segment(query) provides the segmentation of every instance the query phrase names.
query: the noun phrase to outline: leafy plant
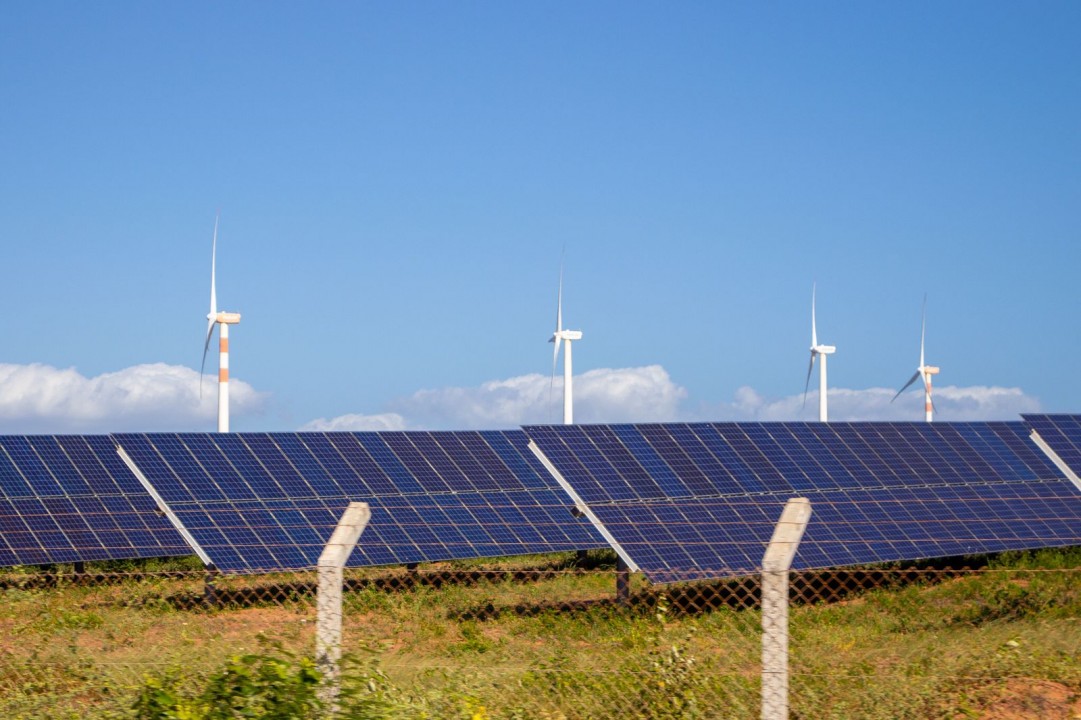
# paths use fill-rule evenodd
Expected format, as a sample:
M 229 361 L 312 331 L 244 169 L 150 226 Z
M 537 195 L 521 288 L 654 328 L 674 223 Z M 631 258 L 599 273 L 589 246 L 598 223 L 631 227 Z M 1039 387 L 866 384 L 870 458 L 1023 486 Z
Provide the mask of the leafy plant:
M 141 720 L 227 720 L 256 717 L 268 720 L 300 720 L 319 717 L 324 708 L 318 694 L 321 675 L 310 658 L 299 658 L 283 649 L 280 645 L 271 643 L 272 652 L 233 656 L 222 669 L 211 675 L 202 691 L 192 694 L 186 693 L 179 675 L 174 672 L 166 675 L 147 677 L 134 706 L 135 716 Z

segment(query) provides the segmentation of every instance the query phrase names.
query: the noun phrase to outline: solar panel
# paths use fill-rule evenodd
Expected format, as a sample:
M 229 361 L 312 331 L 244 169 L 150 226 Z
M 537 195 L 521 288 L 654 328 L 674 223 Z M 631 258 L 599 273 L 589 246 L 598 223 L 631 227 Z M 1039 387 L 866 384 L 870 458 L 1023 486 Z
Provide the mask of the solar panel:
M 155 502 L 117 455 L 109 436 L 0 436 L 0 566 L 9 566 L 192 555 L 192 550 L 170 523 L 158 513 Z
M 1054 415 L 1034 415 L 1022 415 L 1027 424 L 1034 432 L 1033 439 L 1064 474 L 1071 479 L 1077 487 L 1081 490 L 1081 415 L 1058 414 Z
M 366 501 L 372 516 L 348 564 L 354 567 L 539 553 L 605 547 L 605 542 L 589 522 L 573 515 L 569 499 L 528 448 L 524 432 L 253 433 L 225 434 L 130 434 L 114 436 L 131 460 L 208 564 L 226 573 L 313 567 L 349 501 Z
M 628 565 L 658 582 L 754 573 L 787 498 L 809 497 L 814 512 L 793 567 L 816 568 L 1078 544 L 1081 540 L 1081 494 L 1028 439 L 1024 423 L 982 423 L 720 423 L 525 427 L 526 433 L 582 509 L 609 538 Z

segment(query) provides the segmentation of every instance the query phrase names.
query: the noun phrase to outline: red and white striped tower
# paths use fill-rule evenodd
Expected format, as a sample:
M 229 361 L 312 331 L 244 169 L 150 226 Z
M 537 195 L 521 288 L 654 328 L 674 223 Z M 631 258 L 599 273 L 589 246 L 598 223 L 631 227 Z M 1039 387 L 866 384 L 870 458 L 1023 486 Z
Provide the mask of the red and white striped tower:
M 929 366 L 923 365 L 920 370 L 922 372 L 925 382 L 925 418 L 927 422 L 932 422 L 934 409 L 932 399 L 932 376 L 940 372 L 940 368 L 933 366 Z
M 229 431 L 229 325 L 239 323 L 241 316 L 237 313 L 220 312 L 217 316 L 216 322 L 219 327 L 219 369 L 218 392 L 218 432 L 226 433 Z

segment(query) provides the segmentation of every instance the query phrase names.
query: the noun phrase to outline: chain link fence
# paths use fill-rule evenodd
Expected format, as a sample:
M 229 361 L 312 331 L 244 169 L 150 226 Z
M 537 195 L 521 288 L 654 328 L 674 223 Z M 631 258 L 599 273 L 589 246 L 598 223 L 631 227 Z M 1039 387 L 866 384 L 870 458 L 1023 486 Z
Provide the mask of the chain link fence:
M 617 599 L 615 555 L 601 551 L 477 563 L 344 571 L 341 716 L 350 717 L 424 718 L 759 718 L 762 700 L 762 625 L 759 576 L 658 587 L 633 574 L 626 597 Z M 790 718 L 1075 718 L 1081 716 L 1081 552 L 1069 549 L 961 562 L 791 573 L 788 646 Z M 176 567 L 93 565 L 77 576 L 70 567 L 14 570 L 0 575 L 0 718 L 184 717 L 152 713 L 204 695 L 207 687 L 248 695 L 310 681 L 315 639 L 317 578 L 315 572 L 219 577 L 177 562 Z

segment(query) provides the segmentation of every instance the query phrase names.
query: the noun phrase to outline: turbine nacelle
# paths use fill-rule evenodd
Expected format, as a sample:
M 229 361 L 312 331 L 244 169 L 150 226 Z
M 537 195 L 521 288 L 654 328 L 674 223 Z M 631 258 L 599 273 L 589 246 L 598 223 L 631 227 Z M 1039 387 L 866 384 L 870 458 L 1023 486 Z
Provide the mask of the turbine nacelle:
M 241 319 L 241 315 L 238 313 L 234 313 L 222 311 L 215 314 L 208 314 L 207 317 L 208 321 L 212 324 L 238 324 Z
M 917 369 L 923 373 L 929 375 L 934 375 L 940 373 L 940 368 L 933 366 L 923 366 Z
M 828 355 L 836 353 L 836 346 L 822 345 L 816 345 L 818 346 L 813 346 L 809 349 L 813 355 Z
M 582 339 L 583 335 L 582 331 L 560 330 L 553 334 L 553 335 L 548 342 L 559 342 L 560 340 L 571 341 L 576 341 Z

